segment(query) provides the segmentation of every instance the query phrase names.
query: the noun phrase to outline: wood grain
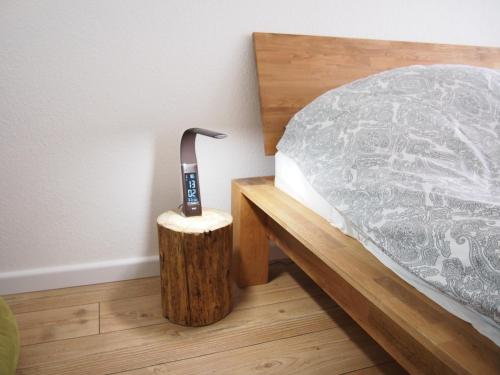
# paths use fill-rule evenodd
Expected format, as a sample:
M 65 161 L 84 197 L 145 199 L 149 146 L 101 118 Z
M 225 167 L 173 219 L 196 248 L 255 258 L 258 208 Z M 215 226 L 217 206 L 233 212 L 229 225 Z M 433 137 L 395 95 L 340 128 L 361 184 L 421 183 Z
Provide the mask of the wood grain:
M 500 48 L 438 44 L 313 36 L 260 33 L 253 33 L 259 84 L 260 104 L 266 155 L 273 155 L 276 151 L 276 145 L 283 133 L 285 126 L 293 115 L 316 97 L 331 89 L 378 72 L 398 67 L 420 64 L 450 63 L 500 68 Z
M 319 287 L 296 266 L 292 264 L 283 265 L 275 264 L 272 268 L 271 276 L 272 282 L 262 285 L 249 287 L 243 290 L 234 287 L 234 310 L 250 308 L 300 299 L 309 296 L 313 297 L 325 294 Z M 159 295 L 147 296 L 123 299 L 112 301 L 102 302 L 100 308 L 100 332 L 102 333 L 128 329 L 166 322 L 162 314 L 161 299 Z
M 145 296 L 102 302 L 100 306 L 100 332 L 103 333 L 163 323 L 166 321 L 163 315 L 161 301 L 161 295 L 157 295 Z
M 331 303 L 330 299 L 325 297 L 314 299 L 309 297 L 298 300 L 234 311 L 224 319 L 214 324 L 202 327 L 188 327 L 167 323 L 90 336 L 27 346 L 21 353 L 18 374 L 106 374 L 155 365 L 272 341 L 347 325 L 351 321 L 343 311 Z
M 109 374 L 131 371 L 160 371 L 175 369 L 182 372 L 200 368 L 201 373 L 215 369 L 238 369 L 237 358 L 249 365 L 254 363 L 261 373 L 284 373 L 279 369 L 308 369 L 318 371 L 322 368 L 329 374 L 335 369 L 347 372 L 360 369 L 360 362 L 368 366 L 387 360 L 387 355 L 360 331 L 352 320 L 299 268 L 288 260 L 269 265 L 269 283 L 235 290 L 235 310 L 225 319 L 213 325 L 200 328 L 178 326 L 157 318 L 161 316 L 160 293 L 159 288 L 154 295 L 134 296 L 115 299 L 110 296 L 124 296 L 123 283 L 107 283 L 99 301 L 101 333 L 83 337 L 67 338 L 63 335 L 53 341 L 30 345 L 22 347 L 19 374 Z M 22 325 L 21 333 L 45 322 L 44 316 L 59 316 L 58 324 L 64 327 L 74 318 L 68 312 L 74 308 L 62 307 L 27 313 L 31 320 L 30 325 Z M 56 302 L 68 302 L 60 290 L 30 294 L 31 299 L 38 308 L 39 298 L 58 296 Z M 98 285 L 78 288 L 86 299 L 90 294 L 95 298 Z M 72 287 L 64 290 L 73 300 L 78 295 Z M 270 366 L 265 364 L 276 359 L 284 362 L 281 366 Z M 132 280 L 124 283 L 131 289 L 137 290 Z M 24 308 L 29 309 L 29 299 L 24 299 Z M 134 280 L 139 285 L 144 286 L 144 279 Z M 150 279 L 159 285 L 159 278 Z M 337 332 L 336 327 L 343 327 Z
M 240 185 L 232 183 L 232 199 L 231 208 L 233 219 L 233 265 L 232 270 L 233 278 L 239 286 L 245 286 L 256 285 L 264 283 L 268 281 L 269 247 L 269 241 L 266 234 L 264 222 L 265 218 L 243 194 L 241 194 Z M 248 183 L 258 182 L 255 180 L 248 180 Z
M 161 274 L 163 316 L 175 323 L 190 326 L 201 326 L 213 323 L 225 317 L 232 310 L 231 289 L 232 219 L 229 214 L 213 210 L 205 209 L 202 216 L 186 218 L 178 213 L 170 211 L 158 217 L 158 230 Z
M 386 363 L 349 372 L 349 375 L 398 375 L 404 374 L 408 373 L 395 362 L 388 362 Z
M 132 371 L 124 373 L 128 375 L 160 375 L 164 374 L 181 375 L 188 375 L 210 373 L 221 375 L 274 374 L 300 375 L 341 374 L 355 370 L 364 369 L 375 364 L 388 361 L 390 357 L 357 326 L 349 326 L 344 329 L 340 328 L 332 329 L 291 338 L 261 344 L 229 351 Z
M 324 290 L 364 329 L 404 367 L 411 373 L 442 374 L 460 373 L 485 374 L 500 372 L 500 348 L 476 331 L 468 324 L 449 313 L 410 286 L 383 265 L 357 241 L 344 235 L 325 220 L 273 186 L 272 179 L 257 178 L 253 182 L 246 179 L 232 182 L 239 185 L 238 191 L 256 206 L 267 219 L 263 221 L 269 237 Z
M 160 291 L 160 286 L 159 277 L 147 278 L 106 283 L 84 286 L 65 288 L 43 291 L 7 295 L 3 297 L 9 305 L 14 313 L 18 313 L 31 312 L 64 307 L 75 306 L 94 303 L 148 295 L 159 295 Z
M 97 334 L 99 333 L 99 308 L 98 304 L 89 304 L 63 308 L 16 314 L 16 318 L 20 332 L 21 341 L 21 345 L 26 345 L 64 339 Z

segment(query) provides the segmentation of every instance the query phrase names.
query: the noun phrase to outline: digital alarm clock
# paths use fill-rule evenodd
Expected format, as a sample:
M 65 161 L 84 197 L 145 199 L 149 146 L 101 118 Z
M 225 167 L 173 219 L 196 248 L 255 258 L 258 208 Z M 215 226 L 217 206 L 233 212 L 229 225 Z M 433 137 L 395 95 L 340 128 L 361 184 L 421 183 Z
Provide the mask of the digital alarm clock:
M 186 130 L 183 134 L 181 141 L 180 155 L 181 159 L 181 173 L 183 192 L 183 198 L 182 211 L 185 216 L 200 216 L 202 212 L 197 161 L 195 149 L 195 143 L 196 135 L 199 134 L 218 139 L 224 138 L 228 135 L 200 128 L 191 128 Z

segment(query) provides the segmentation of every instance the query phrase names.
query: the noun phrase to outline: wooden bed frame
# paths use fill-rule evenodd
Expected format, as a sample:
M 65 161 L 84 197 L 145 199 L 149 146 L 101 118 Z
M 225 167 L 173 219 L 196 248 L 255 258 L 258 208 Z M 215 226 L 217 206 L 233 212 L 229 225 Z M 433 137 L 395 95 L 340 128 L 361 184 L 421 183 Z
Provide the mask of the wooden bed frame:
M 405 282 L 383 265 L 357 241 L 343 234 L 318 215 L 275 187 L 271 176 L 232 181 L 232 212 L 234 220 L 234 275 L 240 287 L 265 283 L 268 279 L 268 260 L 269 239 L 274 242 L 348 313 L 351 317 L 410 373 L 435 374 L 500 374 L 500 348 L 480 334 L 469 324 L 449 313 Z M 266 155 L 274 154 L 276 145 L 290 117 L 315 97 L 332 88 L 373 73 L 396 67 L 416 64 L 455 63 L 500 68 L 500 48 L 449 45 L 307 36 L 255 33 L 254 37 Z

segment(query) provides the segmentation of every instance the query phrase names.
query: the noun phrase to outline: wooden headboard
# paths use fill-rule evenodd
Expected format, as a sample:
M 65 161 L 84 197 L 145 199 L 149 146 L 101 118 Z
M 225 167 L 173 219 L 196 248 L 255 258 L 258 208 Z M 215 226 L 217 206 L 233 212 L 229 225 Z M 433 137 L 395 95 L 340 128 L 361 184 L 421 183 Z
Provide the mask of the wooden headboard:
M 500 48 L 405 42 L 330 37 L 261 33 L 254 33 L 253 38 L 256 57 L 259 86 L 260 103 L 266 155 L 273 155 L 276 151 L 276 145 L 283 133 L 285 126 L 293 115 L 316 97 L 331 89 L 360 78 L 388 69 L 410 65 L 446 63 L 461 64 L 500 68 Z

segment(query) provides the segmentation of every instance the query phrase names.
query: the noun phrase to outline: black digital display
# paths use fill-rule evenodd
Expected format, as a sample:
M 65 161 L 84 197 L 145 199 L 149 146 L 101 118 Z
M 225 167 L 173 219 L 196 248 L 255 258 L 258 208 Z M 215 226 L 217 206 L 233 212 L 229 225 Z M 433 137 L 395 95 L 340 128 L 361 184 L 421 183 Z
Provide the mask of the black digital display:
M 184 174 L 185 180 L 186 195 L 187 203 L 190 204 L 198 204 L 199 202 L 199 193 L 197 184 L 197 180 L 196 173 L 186 173 Z

